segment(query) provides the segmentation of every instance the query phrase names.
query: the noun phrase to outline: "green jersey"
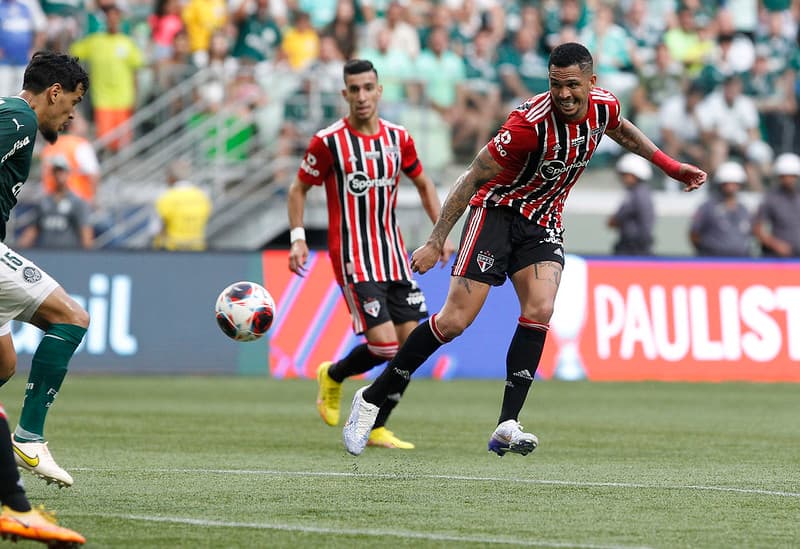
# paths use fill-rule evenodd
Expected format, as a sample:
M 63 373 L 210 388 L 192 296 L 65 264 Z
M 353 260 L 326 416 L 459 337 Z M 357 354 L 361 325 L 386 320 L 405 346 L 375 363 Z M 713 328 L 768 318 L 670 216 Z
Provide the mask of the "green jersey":
M 6 223 L 9 218 L 11 210 L 17 203 L 17 197 L 30 172 L 32 157 L 38 124 L 38 120 L 34 112 L 25 100 L 17 97 L 0 98 L 0 213 L 2 217 L 0 224 L 0 241 L 4 240 L 6 235 Z

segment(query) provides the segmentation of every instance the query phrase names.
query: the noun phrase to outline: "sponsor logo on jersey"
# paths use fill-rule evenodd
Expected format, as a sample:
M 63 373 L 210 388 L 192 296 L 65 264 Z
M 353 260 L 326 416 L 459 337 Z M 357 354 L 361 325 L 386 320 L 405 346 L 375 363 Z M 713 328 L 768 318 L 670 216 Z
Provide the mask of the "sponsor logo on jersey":
M 552 180 L 556 179 L 564 173 L 571 169 L 584 167 L 588 164 L 588 160 L 583 160 L 567 165 L 561 160 L 546 160 L 540 166 L 539 173 L 542 178 L 546 180 Z
M 485 272 L 494 265 L 494 258 L 490 251 L 481 251 L 477 254 L 476 261 L 481 271 L 481 272 Z
M 315 156 L 311 153 L 307 153 L 301 164 L 300 168 L 304 171 L 310 175 L 314 177 L 319 177 L 320 171 L 313 167 L 317 164 L 317 160 Z
M 585 142 L 585 136 L 579 136 L 570 140 L 570 144 L 573 148 Z
M 362 302 L 362 307 L 365 313 L 369 315 L 374 318 L 378 317 L 381 307 L 380 302 L 376 298 L 372 298 Z
M 16 141 L 8 152 L 0 158 L 0 164 L 2 164 L 17 151 L 30 144 L 30 137 L 26 135 L 25 137 Z
M 12 118 L 12 120 L 15 124 L 18 132 L 21 127 L 24 127 L 24 125 L 19 123 L 16 118 Z
M 379 151 L 367 151 L 369 152 L 365 152 L 365 158 L 368 160 L 375 160 L 381 158 L 381 152 Z
M 356 196 L 364 195 L 370 188 L 375 187 L 379 188 L 384 187 L 389 187 L 394 184 L 394 180 L 389 178 L 383 178 L 371 179 L 363 172 L 358 171 L 347 174 L 347 180 L 346 184 L 348 192 Z
M 493 140 L 495 147 L 500 155 L 505 158 L 508 154 L 503 145 L 508 145 L 511 141 L 512 138 L 510 130 L 504 130 L 496 135 Z

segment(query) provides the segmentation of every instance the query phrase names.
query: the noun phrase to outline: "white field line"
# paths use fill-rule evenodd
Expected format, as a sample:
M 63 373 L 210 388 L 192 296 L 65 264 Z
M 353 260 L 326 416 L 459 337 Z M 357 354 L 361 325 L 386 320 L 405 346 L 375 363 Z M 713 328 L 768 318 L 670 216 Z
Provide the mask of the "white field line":
M 84 516 L 174 524 L 184 524 L 210 528 L 239 528 L 352 536 L 366 536 L 380 538 L 386 537 L 409 538 L 429 541 L 467 543 L 486 545 L 506 545 L 532 547 L 597 549 L 648 549 L 640 546 L 605 545 L 539 540 L 527 540 L 516 538 L 508 538 L 473 536 L 461 536 L 429 532 L 423 532 L 407 530 L 357 529 L 317 527 L 301 525 L 270 523 L 233 522 L 187 518 L 108 513 L 80 513 L 58 512 L 62 516 Z
M 707 491 L 794 498 L 800 498 L 800 492 L 781 491 L 739 487 L 721 486 L 666 484 L 654 484 L 619 482 L 599 482 L 493 477 L 454 475 L 395 474 L 318 471 L 243 470 L 231 469 L 188 469 L 184 468 L 132 469 L 73 468 L 74 471 L 98 472 L 111 471 L 128 471 L 146 473 L 168 473 L 230 475 L 274 476 L 297 477 L 325 477 L 370 478 L 390 480 L 440 480 L 474 482 L 507 482 L 525 484 L 579 487 L 598 487 L 628 489 Z

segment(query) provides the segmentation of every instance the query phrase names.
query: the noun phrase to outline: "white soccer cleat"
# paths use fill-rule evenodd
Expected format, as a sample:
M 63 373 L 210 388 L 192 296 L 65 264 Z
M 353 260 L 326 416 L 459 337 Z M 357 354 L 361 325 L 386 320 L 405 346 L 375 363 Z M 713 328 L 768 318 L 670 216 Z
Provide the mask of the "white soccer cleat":
M 494 452 L 501 457 L 507 452 L 516 453 L 522 455 L 526 455 L 534 451 L 538 445 L 538 438 L 533 434 L 522 431 L 522 427 L 516 420 L 510 419 L 499 424 L 493 433 L 488 444 L 488 450 Z
M 343 440 L 346 448 L 349 453 L 356 456 L 361 454 L 366 446 L 373 426 L 376 420 L 379 410 L 379 406 L 366 402 L 363 398 L 362 394 L 367 387 L 363 387 L 355 393 L 352 403 L 351 410 L 348 419 L 343 429 Z
M 12 437 L 12 442 L 15 460 L 18 466 L 31 472 L 36 476 L 45 480 L 48 484 L 55 483 L 60 487 L 68 487 L 73 484 L 73 480 L 72 476 L 59 466 L 54 460 L 48 448 L 48 442 L 19 442 Z

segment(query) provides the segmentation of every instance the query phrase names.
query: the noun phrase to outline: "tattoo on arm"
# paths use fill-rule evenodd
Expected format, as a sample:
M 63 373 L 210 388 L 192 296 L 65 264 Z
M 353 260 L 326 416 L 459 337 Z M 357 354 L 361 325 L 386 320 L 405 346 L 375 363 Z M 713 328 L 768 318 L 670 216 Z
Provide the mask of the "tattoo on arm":
M 534 264 L 534 275 L 537 280 L 541 280 L 553 282 L 557 287 L 559 286 L 563 269 L 559 263 L 552 261 L 545 261 Z
M 472 290 L 470 282 L 470 280 L 466 278 L 462 277 L 457 277 L 457 280 L 460 285 L 464 287 L 467 292 L 467 293 L 471 294 L 471 290 Z
M 451 189 L 442 207 L 439 218 L 433 228 L 429 241 L 435 243 L 441 247 L 452 228 L 464 212 L 473 194 L 485 183 L 489 181 L 501 171 L 501 167 L 493 160 L 485 146 L 471 163 L 467 170 L 457 180 Z
M 606 133 L 616 142 L 629 151 L 639 155 L 649 160 L 651 158 L 657 147 L 641 130 L 628 120 L 623 118 L 619 126 L 612 130 L 607 130 Z

